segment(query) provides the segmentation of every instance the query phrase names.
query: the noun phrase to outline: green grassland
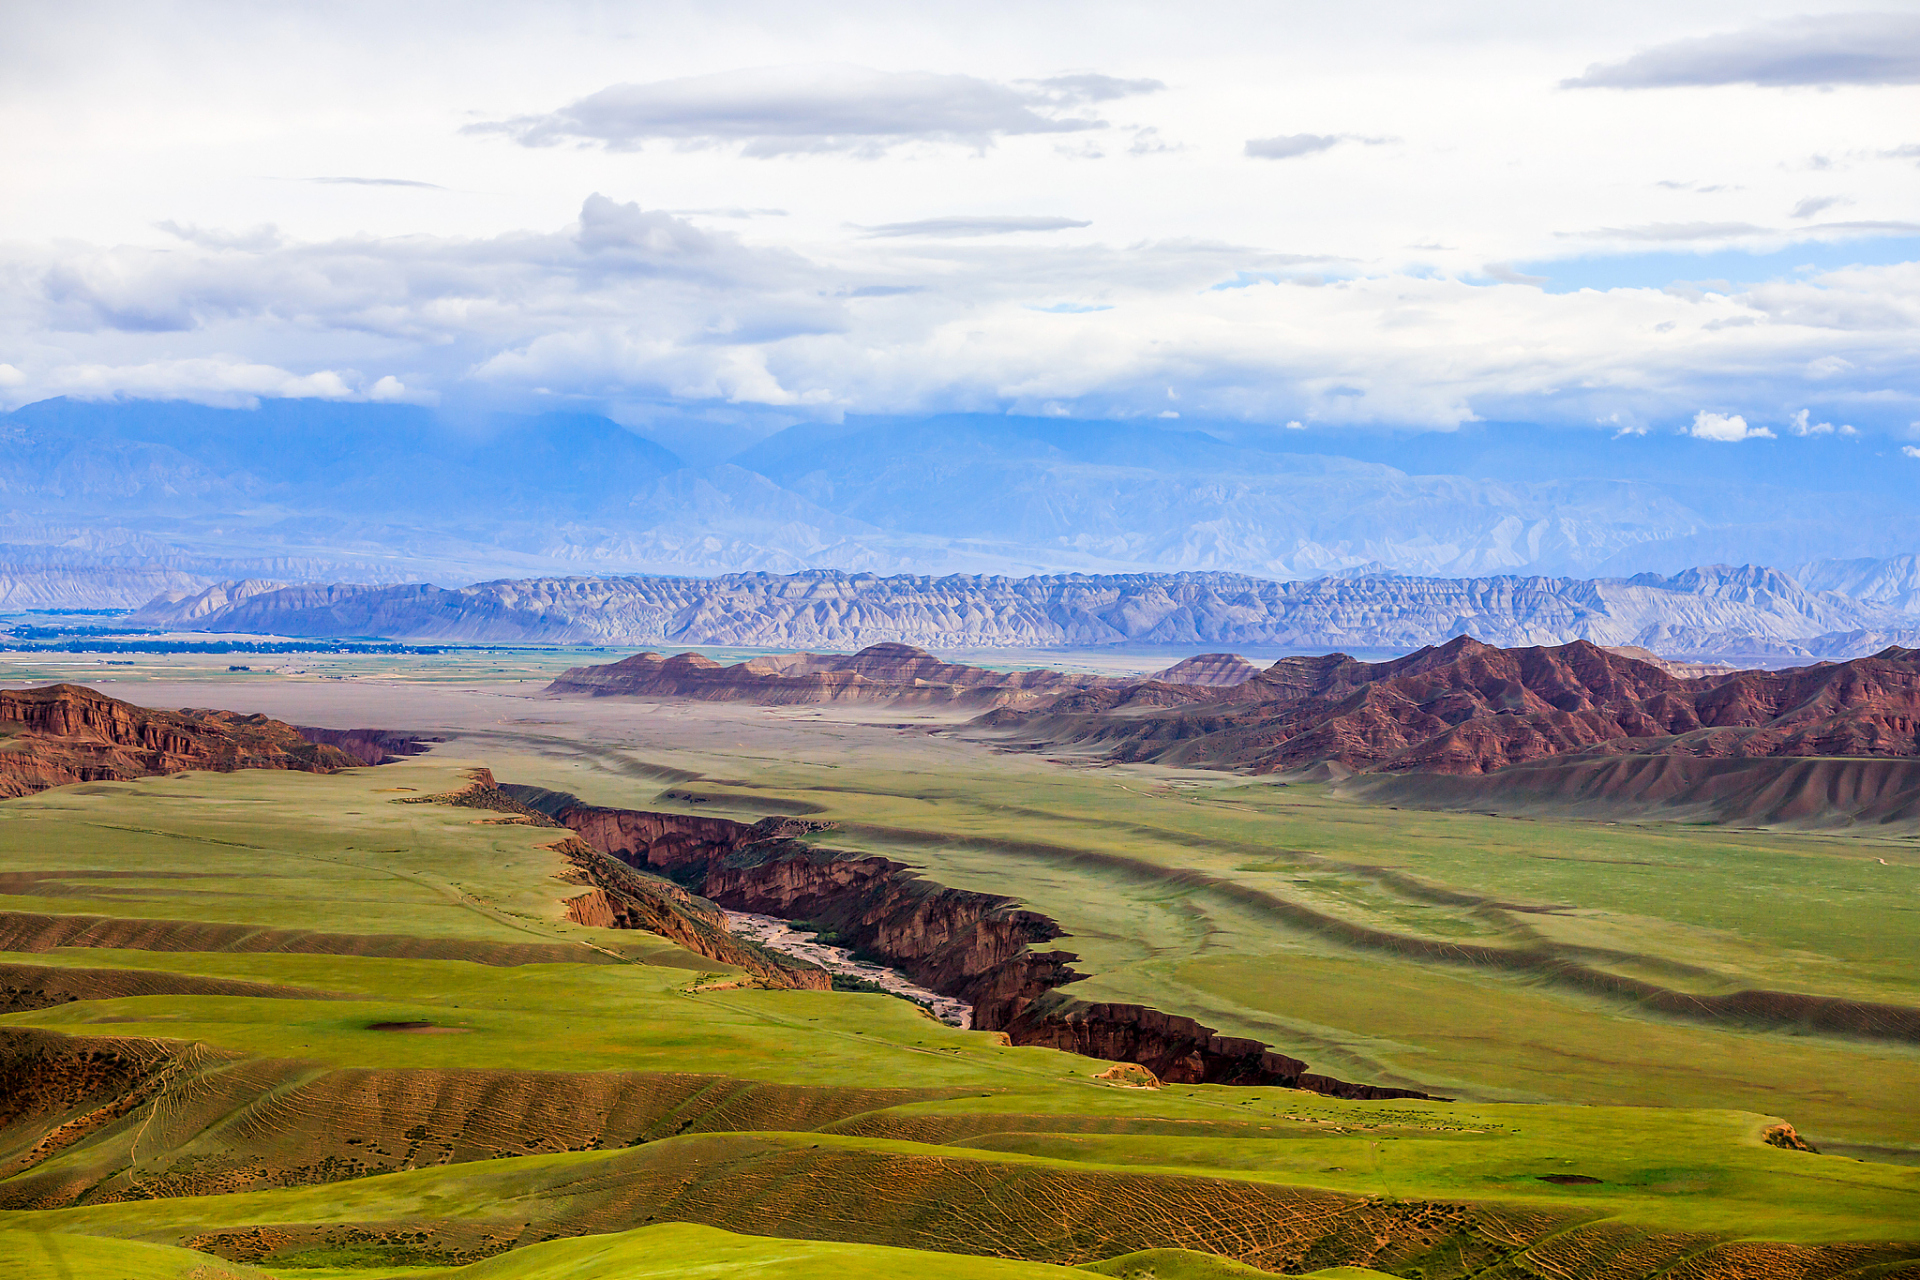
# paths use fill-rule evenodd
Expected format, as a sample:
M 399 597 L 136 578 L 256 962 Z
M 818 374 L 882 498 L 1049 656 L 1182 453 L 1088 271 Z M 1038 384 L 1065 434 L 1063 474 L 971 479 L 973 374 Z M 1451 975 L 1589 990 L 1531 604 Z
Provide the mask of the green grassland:
M 1295 1271 L 1360 1259 L 1400 1275 L 1455 1276 L 1524 1244 L 1538 1257 L 1607 1232 L 1672 1258 L 1729 1240 L 1751 1249 L 1851 1247 L 1876 1260 L 1875 1242 L 1920 1241 L 1920 1171 L 1895 1164 L 1781 1150 L 1759 1140 L 1771 1114 L 1798 1119 L 1799 1107 L 1728 1107 L 1714 1082 L 1665 1107 L 1499 1101 L 1361 1103 L 1269 1088 L 1117 1088 L 1095 1078 L 1102 1063 L 949 1028 L 886 996 L 754 989 L 657 939 L 567 924 L 554 833 L 443 805 L 398 803 L 460 785 L 463 762 L 433 757 L 330 777 L 253 772 L 71 787 L 0 805 L 1 912 L 257 925 L 262 947 L 359 944 L 359 954 L 73 946 L 0 955 L 0 963 L 272 983 L 285 997 L 161 994 L 77 1001 L 0 1017 L 5 1032 L 162 1055 L 164 1086 L 146 1103 L 0 1184 L 59 1188 L 54 1207 L 0 1213 L 0 1256 L 9 1274 L 254 1280 L 254 1276 L 593 1277 L 703 1274 L 1037 1276 L 1104 1259 L 1103 1274 L 1172 1277 L 1240 1274 L 1175 1247 Z M 1173 893 L 1141 895 L 1141 928 L 1159 928 L 1183 990 L 1221 989 L 1220 1003 L 1294 1008 L 1293 986 L 1319 993 L 1313 1015 L 1359 1027 L 1417 1012 L 1459 1029 L 1430 991 L 1379 988 L 1378 1007 L 1350 1007 L 1336 993 L 1353 986 L 1303 943 L 1254 953 L 1255 919 L 1208 946 L 1183 945 Z M 591 1097 L 678 1091 L 622 1135 L 456 1149 L 475 1117 L 541 1116 L 542 1097 L 578 1087 L 561 1109 L 584 1115 Z M 1157 848 L 1152 805 L 1214 823 L 1208 803 L 1177 791 L 1144 801 L 1120 836 L 1130 854 Z M 484 963 L 404 954 L 421 939 L 474 949 L 559 948 L 540 963 Z M 1894 1075 L 1881 1091 L 1843 1094 L 1862 1117 L 1895 1116 L 1913 1104 Z M 378 1149 L 347 1180 L 311 1185 L 317 1154 Z M 1460 984 L 1464 1012 L 1499 987 L 1410 963 L 1412 977 Z M 1108 872 L 1026 854 L 1009 865 L 1059 868 L 1056 893 Z M 1111 779 L 1071 774 L 1054 803 L 1095 804 Z M 1029 843 L 1070 821 L 1039 818 L 1039 789 L 1018 799 Z M 1154 936 L 1116 933 L 1107 952 L 1137 975 L 1155 962 L 1124 950 Z M 1804 1049 L 1905 1061 L 1890 1049 L 1808 1039 Z M 1261 964 L 1306 966 L 1270 993 L 1246 976 Z M 957 844 L 956 870 L 985 863 L 988 844 Z M 393 1034 L 373 1025 L 430 1022 L 447 1034 Z M 1139 881 L 1132 873 L 1105 886 L 1111 911 Z M 1444 1069 L 1463 1076 L 1492 1071 L 1492 1054 Z M 1522 989 L 1507 993 L 1577 1010 L 1565 996 Z M 1248 858 L 1192 843 L 1186 860 Z M 543 1073 L 521 1102 L 502 1101 L 527 1073 Z M 1496 1015 L 1481 1010 L 1480 1034 L 1501 1039 Z M 1565 1091 L 1527 1076 L 1533 1094 Z M 1355 1240 L 1397 1240 L 1384 1254 Z
M 1060 921 L 1088 979 L 1072 988 L 1083 999 L 1137 1002 L 1189 1014 L 1227 1033 L 1257 1037 L 1336 1075 L 1475 1099 L 1664 1106 L 1730 1105 L 1788 1115 L 1817 1141 L 1880 1158 L 1920 1159 L 1920 1048 L 1908 1042 L 1812 1034 L 1799 1025 L 1686 1021 L 1569 981 L 1549 965 L 1516 972 L 1355 942 L 1340 931 L 1350 925 L 1401 939 L 1505 948 L 1701 995 L 1767 989 L 1910 1007 L 1920 1005 L 1920 842 L 1904 830 L 1822 833 L 1533 820 L 1387 809 L 1346 802 L 1324 788 L 1137 766 L 1086 768 L 981 750 L 932 717 L 883 722 L 810 709 L 700 708 L 703 723 L 659 704 L 627 703 L 624 723 L 604 707 L 570 732 L 479 730 L 464 745 L 485 745 L 501 777 L 572 791 L 596 803 L 753 816 L 786 810 L 838 821 L 819 842 L 896 856 L 941 883 L 1013 895 Z
M 0 914 L 102 919 L 95 944 L 0 954 L 0 965 L 270 984 L 286 997 L 181 992 L 87 999 L 0 1017 L 0 1032 L 160 1055 L 161 1093 L 24 1174 L 0 1140 L 0 1195 L 24 1178 L 97 1190 L 0 1215 L 0 1274 L 202 1279 L 348 1276 L 1057 1275 L 1066 1263 L 1157 1280 L 1241 1273 L 1172 1245 L 1297 1273 L 1352 1260 L 1403 1276 L 1650 1274 L 1722 1241 L 1755 1241 L 1726 1274 L 1819 1274 L 1792 1249 L 1845 1248 L 1860 1267 L 1895 1264 L 1872 1243 L 1920 1239 L 1920 1052 L 1907 1042 L 1661 1015 L 1555 970 L 1468 964 L 1427 944 L 1501 948 L 1705 996 L 1753 988 L 1920 1006 L 1920 841 L 1905 829 L 1825 833 L 1535 820 L 1364 807 L 1321 787 L 997 752 L 957 730 L 958 717 L 909 711 L 539 700 L 510 661 L 337 660 L 344 678 L 142 671 L 120 697 L 266 710 L 300 722 L 421 729 L 451 740 L 424 759 L 329 777 L 257 773 L 79 785 L 0 805 Z M 479 811 L 399 802 L 457 788 L 481 762 L 502 779 L 569 790 L 595 803 L 752 817 L 782 811 L 834 819 L 821 844 L 892 855 L 945 884 L 1009 894 L 1062 922 L 1088 999 L 1139 1002 L 1258 1038 L 1343 1078 L 1430 1089 L 1458 1102 L 1356 1103 L 1279 1089 L 1117 1088 L 1093 1077 L 1105 1064 L 946 1028 L 887 996 L 763 990 L 657 937 L 568 924 L 554 834 Z M 1775 1149 L 1759 1139 L 1773 1116 L 1792 1121 L 1825 1155 Z M 462 1127 L 499 1115 L 524 1126 L 491 1145 L 459 1146 Z M 432 1022 L 442 1035 L 374 1031 L 390 1022 Z

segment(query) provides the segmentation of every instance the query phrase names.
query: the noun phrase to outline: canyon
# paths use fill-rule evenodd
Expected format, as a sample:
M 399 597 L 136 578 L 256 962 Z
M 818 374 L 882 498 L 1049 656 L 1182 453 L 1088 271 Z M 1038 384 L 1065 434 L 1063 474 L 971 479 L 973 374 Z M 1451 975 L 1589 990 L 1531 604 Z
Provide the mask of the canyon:
M 775 816 L 750 824 L 720 818 L 591 806 L 565 794 L 506 784 L 500 791 L 573 831 L 590 847 L 634 867 L 672 879 L 726 909 L 827 927 L 842 943 L 908 975 L 914 982 L 971 1006 L 973 1029 L 1000 1032 L 1016 1045 L 1038 1045 L 1144 1067 L 1162 1082 L 1285 1086 L 1351 1099 L 1426 1098 L 1421 1092 L 1352 1083 L 1310 1071 L 1307 1064 L 1251 1039 L 1221 1036 L 1194 1020 L 1136 1004 L 1078 1002 L 1060 990 L 1081 977 L 1071 967 L 1075 954 L 1036 948 L 1061 935 L 1058 924 L 1009 898 L 940 886 L 892 859 L 837 850 L 810 843 L 824 824 Z

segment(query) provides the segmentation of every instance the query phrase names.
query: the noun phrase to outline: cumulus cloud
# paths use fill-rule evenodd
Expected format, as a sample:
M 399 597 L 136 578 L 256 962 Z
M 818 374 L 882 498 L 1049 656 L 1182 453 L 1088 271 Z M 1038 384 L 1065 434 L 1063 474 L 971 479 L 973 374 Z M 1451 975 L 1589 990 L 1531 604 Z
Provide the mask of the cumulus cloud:
M 1849 425 L 1836 426 L 1826 422 L 1815 423 L 1810 421 L 1810 410 L 1802 409 L 1789 416 L 1787 425 L 1790 432 L 1795 436 L 1803 437 L 1829 435 L 1854 436 L 1859 434 L 1853 426 Z
M 1617 63 L 1590 65 L 1583 75 L 1562 81 L 1562 88 L 1611 88 L 1628 89 L 1745 84 L 1767 87 L 1866 85 L 1902 85 L 1920 83 L 1920 14 L 1857 13 L 1798 17 L 1741 31 L 1680 40 L 1653 47 Z
M 90 401 L 129 398 L 184 400 L 216 407 L 255 408 L 262 398 L 353 400 L 366 398 L 403 399 L 403 389 L 396 378 L 386 377 L 371 390 L 381 394 L 369 397 L 349 382 L 353 375 L 325 369 L 301 375 L 272 365 L 216 357 L 152 361 L 135 365 L 74 364 L 54 371 L 39 380 L 41 391 Z
M 609 87 L 551 112 L 468 126 L 465 133 L 501 133 L 528 147 L 584 142 L 623 152 L 658 140 L 682 147 L 740 146 L 741 154 L 761 158 L 812 153 L 878 154 L 909 141 L 954 143 L 983 148 L 1005 137 L 1082 132 L 1106 128 L 1109 123 L 1089 109 L 1096 104 L 1164 89 L 1159 81 L 1083 74 L 1007 84 L 962 74 L 878 71 L 852 65 L 771 67 Z
M 219 232 L 159 246 L 0 245 L 0 342 L 16 373 L 0 398 L 11 404 L 67 393 L 240 400 L 275 395 L 475 399 L 502 406 L 554 393 L 585 403 L 790 406 L 812 412 L 1064 411 L 1087 416 L 1150 415 L 1166 409 L 1171 387 L 1186 418 L 1446 426 L 1481 418 L 1633 422 L 1666 420 L 1676 404 L 1736 404 L 1762 394 L 1784 403 L 1904 403 L 1920 398 L 1909 351 L 1920 322 L 1920 264 L 1862 265 L 1731 292 L 1623 290 L 1555 294 L 1430 274 L 1352 269 L 1327 288 L 1296 287 L 1300 257 L 1210 240 L 1141 241 L 1124 246 L 1041 235 L 874 237 L 802 249 L 761 245 L 732 230 L 594 194 L 567 225 L 480 237 L 422 235 L 260 240 L 249 250 Z M 1696 423 L 1717 439 L 1765 436 L 1726 416 Z
M 966 238 L 1001 235 L 1022 232 L 1044 232 L 1088 227 L 1091 221 L 1049 216 L 953 216 L 877 225 L 863 228 L 868 237 L 901 237 L 920 236 L 944 238 Z
M 1920 459 L 1920 447 L 1912 446 L 1902 446 L 1901 451 L 1903 455 L 1913 458 Z
M 156 228 L 189 243 L 206 248 L 251 251 L 275 248 L 284 241 L 277 227 L 271 224 L 260 224 L 250 229 L 242 231 L 203 228 L 167 220 L 153 224 Z
M 1741 415 L 1724 415 L 1702 410 L 1697 413 L 1693 423 L 1687 434 L 1703 440 L 1730 443 L 1753 439 L 1775 439 L 1774 433 L 1770 429 L 1750 427 Z

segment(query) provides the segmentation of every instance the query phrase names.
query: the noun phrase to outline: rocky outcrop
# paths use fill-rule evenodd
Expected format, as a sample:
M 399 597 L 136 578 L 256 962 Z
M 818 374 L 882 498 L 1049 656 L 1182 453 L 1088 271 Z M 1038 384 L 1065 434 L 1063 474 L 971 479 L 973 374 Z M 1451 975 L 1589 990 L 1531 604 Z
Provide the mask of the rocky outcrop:
M 294 726 L 295 730 L 305 741 L 337 748 L 364 765 L 375 766 L 426 753 L 432 745 L 445 739 L 374 729 L 357 729 L 339 730 L 308 726 Z
M 1709 566 L 1675 575 L 1598 579 L 1522 576 L 1419 578 L 1387 575 L 1281 582 L 1227 573 L 1064 574 L 1018 578 L 960 575 L 937 578 L 814 571 L 790 575 L 738 574 L 706 579 L 657 577 L 546 578 L 482 583 L 454 590 L 431 586 L 291 585 L 198 613 L 209 596 L 156 600 L 129 620 L 144 626 L 318 637 L 377 636 L 398 640 L 849 649 L 883 643 L 967 647 L 1080 648 L 1119 645 L 1412 650 L 1470 633 L 1501 646 L 1556 645 L 1582 638 L 1603 645 L 1637 644 L 1671 654 L 1763 653 L 1780 658 L 1857 655 L 1828 651 L 1856 632 L 1911 625 L 1913 618 L 1843 596 L 1806 590 L 1791 578 L 1761 566 Z
M 792 654 L 765 656 L 727 667 L 692 652 L 667 658 L 649 651 L 606 665 L 571 668 L 550 684 L 545 692 L 561 695 L 671 697 L 781 705 L 844 702 L 883 702 L 912 705 L 964 704 L 981 708 L 1046 704 L 1063 692 L 1126 683 L 1108 678 L 1035 670 L 1010 672 L 943 662 L 922 648 L 886 642 L 849 655 Z
M 1213 653 L 1191 657 L 1153 674 L 1150 679 L 1168 684 L 1230 687 L 1242 684 L 1258 675 L 1260 668 L 1235 653 Z
M 1066 696 L 1029 719 L 1002 713 L 985 723 L 998 729 L 1022 728 L 1036 745 L 1099 744 L 1115 758 L 1280 773 L 1328 764 L 1356 772 L 1477 775 L 1566 755 L 1658 754 L 1707 758 L 1816 757 L 1906 758 L 1920 756 L 1920 651 L 1892 648 L 1868 658 L 1776 672 L 1746 671 L 1690 679 L 1582 641 L 1559 647 L 1502 650 L 1466 637 L 1389 662 L 1364 664 L 1342 654 L 1284 659 L 1246 683 L 1166 709 L 1142 711 L 1106 690 Z
M 227 772 L 250 767 L 324 773 L 361 763 L 339 748 L 308 741 L 293 727 L 265 716 L 201 710 L 161 711 L 138 707 L 78 685 L 62 684 L 29 690 L 0 691 L 0 800 L 75 782 L 122 780 L 196 770 Z
M 1034 948 L 1061 935 L 1058 923 L 1005 897 L 940 886 L 892 859 L 819 847 L 806 841 L 824 824 L 772 817 L 751 825 L 718 818 L 595 807 L 556 793 L 507 785 L 503 790 L 534 805 L 598 849 L 630 865 L 670 877 L 726 908 L 806 922 L 832 930 L 839 943 L 905 972 L 917 983 L 972 1005 L 975 1029 L 1004 1032 L 1014 1044 L 1046 1045 L 1113 1061 L 1137 1062 L 1168 1082 L 1287 1085 L 1343 1097 L 1425 1097 L 1417 1092 L 1358 1085 L 1311 1073 L 1304 1064 L 1254 1041 L 1220 1036 L 1196 1021 L 1136 1005 L 1079 1003 L 1059 990 L 1078 979 L 1072 953 Z
M 662 936 L 700 955 L 742 970 L 766 986 L 781 989 L 830 990 L 832 976 L 815 965 L 766 949 L 729 931 L 722 913 L 712 902 L 696 897 L 670 880 L 636 871 L 572 836 L 549 847 L 568 861 L 573 882 L 592 886 L 588 892 L 564 901 L 568 918 L 577 923 L 604 928 L 644 930 Z
M 564 883 L 588 887 L 588 892 L 564 899 L 565 915 L 573 922 L 600 928 L 644 930 L 666 938 L 699 955 L 742 970 L 767 987 L 789 989 L 830 990 L 831 976 L 819 967 L 765 948 L 728 930 L 723 912 L 712 902 L 692 895 L 682 885 L 645 871 L 643 865 L 618 860 L 594 845 L 570 836 L 548 846 L 568 863 Z M 468 770 L 469 785 L 454 792 L 401 799 L 402 804 L 443 804 L 509 815 L 504 821 L 559 829 L 561 823 L 523 800 L 556 795 L 536 788 L 500 788 L 488 768 Z

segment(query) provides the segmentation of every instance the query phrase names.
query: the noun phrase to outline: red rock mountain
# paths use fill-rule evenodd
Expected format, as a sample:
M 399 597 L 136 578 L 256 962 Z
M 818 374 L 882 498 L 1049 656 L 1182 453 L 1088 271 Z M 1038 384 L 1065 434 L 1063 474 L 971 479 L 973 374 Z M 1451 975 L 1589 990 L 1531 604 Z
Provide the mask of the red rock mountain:
M 1892 648 L 1867 658 L 1775 672 L 1744 671 L 1689 680 L 1583 641 L 1556 647 L 1500 649 L 1463 637 L 1382 664 L 1361 663 L 1341 654 L 1281 660 L 1252 680 L 1227 690 L 1169 689 L 1148 683 L 1124 690 L 1095 690 L 1059 699 L 1030 725 L 1051 742 L 1105 743 L 1116 758 L 1282 772 L 1328 761 L 1355 771 L 1485 774 L 1513 764 L 1572 754 L 1656 753 L 1708 758 L 1920 756 L 1920 651 Z
M 0 691 L 0 800 L 76 782 L 129 779 L 195 770 L 228 771 L 244 768 L 286 769 L 325 773 L 360 763 L 337 747 L 309 742 L 291 726 L 264 716 L 200 710 L 165 711 L 143 708 L 77 685 L 60 684 L 32 690 Z
M 645 653 L 605 666 L 572 669 L 548 687 L 555 694 L 658 696 L 782 704 L 851 701 L 963 704 L 982 708 L 984 727 L 1014 730 L 1033 746 L 1100 746 L 1115 759 L 1279 772 L 1328 763 L 1355 772 L 1479 775 L 1513 765 L 1581 754 L 1660 754 L 1708 759 L 1780 757 L 1920 758 L 1920 651 L 1891 647 L 1871 657 L 1780 671 L 1730 671 L 1696 676 L 1581 640 L 1561 646 L 1501 649 L 1465 636 L 1382 663 L 1365 663 L 1343 654 L 1285 658 L 1260 671 L 1231 654 L 1203 654 L 1148 677 L 1114 678 L 1035 671 L 1003 672 L 945 662 L 903 643 L 876 645 L 852 655 L 775 655 L 725 667 L 697 655 Z
M 641 653 L 612 664 L 569 669 L 549 685 L 547 693 L 595 696 L 681 697 L 712 701 L 747 701 L 770 705 L 868 701 L 914 704 L 964 703 L 982 708 L 1041 705 L 1066 692 L 1132 681 L 1040 670 L 1004 671 L 943 662 L 924 649 L 900 643 L 882 643 L 849 655 L 792 654 L 765 656 L 727 667 L 692 652 L 665 658 L 654 652 Z

